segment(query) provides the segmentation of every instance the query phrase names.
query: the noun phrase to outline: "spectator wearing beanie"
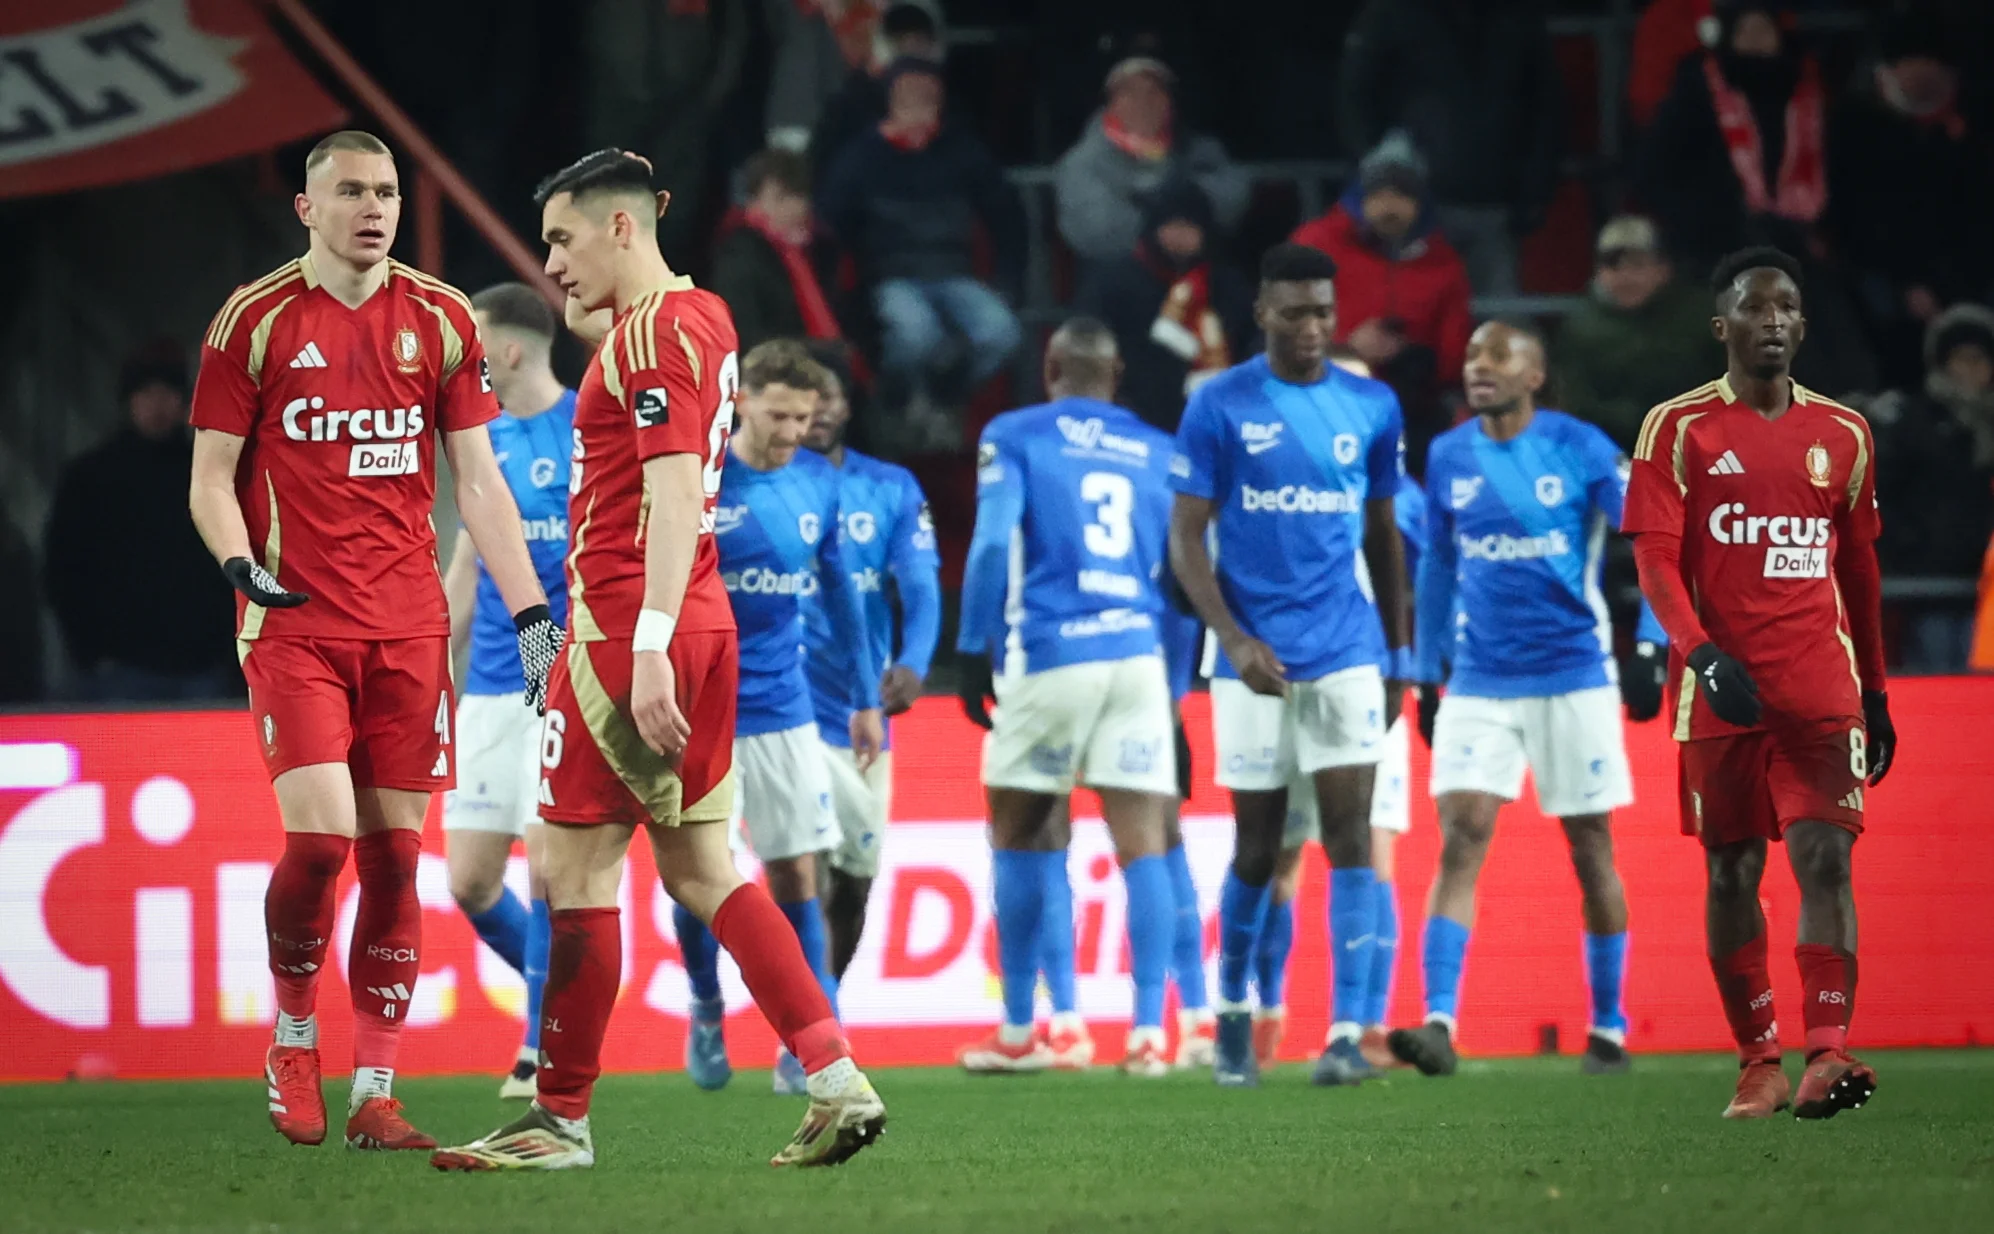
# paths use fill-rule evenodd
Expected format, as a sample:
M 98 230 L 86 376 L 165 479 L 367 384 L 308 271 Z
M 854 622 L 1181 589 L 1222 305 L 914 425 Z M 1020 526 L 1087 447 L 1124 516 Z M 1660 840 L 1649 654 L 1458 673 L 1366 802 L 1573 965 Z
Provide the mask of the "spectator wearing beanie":
M 1173 180 L 1145 199 L 1143 232 L 1127 254 L 1095 266 L 1079 289 L 1076 311 L 1099 318 L 1114 331 L 1126 368 L 1118 390 L 1121 402 L 1153 425 L 1174 434 L 1188 395 L 1202 382 L 1250 354 L 1253 336 L 1252 289 L 1241 271 L 1211 256 L 1212 205 L 1198 184 L 1188 180 Z
M 750 158 L 744 171 L 748 200 L 725 217 L 714 253 L 710 288 L 728 303 L 743 353 L 772 338 L 839 339 L 843 333 L 826 291 L 833 269 L 813 220 L 807 159 L 797 153 L 768 149 Z
M 1025 261 L 1025 218 L 1021 202 L 991 152 L 970 131 L 944 121 L 942 79 L 937 65 L 919 58 L 901 58 L 887 74 L 889 107 L 885 121 L 857 137 L 832 166 L 819 191 L 819 215 L 857 260 L 880 325 L 880 401 L 884 410 L 897 411 L 938 448 L 954 422 L 934 410 L 934 403 L 953 404 L 1002 368 L 1021 342 L 1021 328 L 1008 302 L 1016 302 Z M 987 233 L 1002 293 L 975 278 L 976 226 L 980 222 Z M 960 378 L 961 388 L 944 388 L 947 377 Z
M 1375 374 L 1397 391 L 1409 425 L 1421 425 L 1415 437 L 1429 436 L 1439 426 L 1441 390 L 1458 384 L 1472 323 L 1469 276 L 1461 257 L 1434 225 L 1426 163 L 1404 133 L 1394 131 L 1362 160 L 1357 176 L 1338 203 L 1325 214 L 1300 226 L 1290 239 L 1328 253 L 1337 264 L 1337 342 L 1348 344 Z
M 1612 219 L 1600 232 L 1596 248 L 1596 273 L 1587 298 L 1563 320 L 1554 365 L 1566 411 L 1601 428 L 1630 456 L 1643 421 L 1651 407 L 1705 383 L 1724 368 L 1723 352 L 1710 330 L 1711 301 L 1706 291 L 1678 280 L 1653 223 L 1644 217 L 1628 215 Z
M 1882 395 L 1864 408 L 1876 440 L 1878 500 L 1886 515 L 1877 553 L 1884 571 L 1893 575 L 1961 579 L 1976 578 L 1994 530 L 1994 310 L 1963 303 L 1939 315 L 1927 330 L 1925 346 L 1926 371 L 1920 388 Z M 1926 672 L 1963 672 L 1972 635 L 1972 614 L 1964 609 L 1936 607 L 1913 612 L 1905 648 L 1906 668 Z
M 108 440 L 65 466 L 56 488 L 43 544 L 46 587 L 70 661 L 79 674 L 79 697 L 107 701 L 176 701 L 241 695 L 233 647 L 234 595 L 187 516 L 192 456 L 186 367 L 176 348 L 163 344 L 130 358 L 121 372 L 119 390 L 126 421 Z M 105 579 L 116 579 L 121 601 L 105 602 Z
M 1124 59 L 1109 72 L 1105 85 L 1108 104 L 1087 123 L 1079 139 L 1058 162 L 1055 186 L 1058 229 L 1084 266 L 1124 258 L 1144 234 L 1143 199 L 1171 180 L 1190 180 L 1205 193 L 1211 218 L 1203 227 L 1210 241 L 1214 229 L 1229 233 L 1244 213 L 1251 186 L 1214 137 L 1180 131 L 1171 92 L 1176 76 L 1159 60 L 1140 56 Z

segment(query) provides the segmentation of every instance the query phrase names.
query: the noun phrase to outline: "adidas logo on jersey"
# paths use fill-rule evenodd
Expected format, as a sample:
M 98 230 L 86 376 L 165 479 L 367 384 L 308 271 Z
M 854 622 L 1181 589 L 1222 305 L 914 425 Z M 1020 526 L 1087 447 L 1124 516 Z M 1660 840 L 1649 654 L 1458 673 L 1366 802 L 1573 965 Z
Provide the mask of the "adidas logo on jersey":
M 1864 809 L 1863 791 L 1859 786 L 1837 802 L 1842 808 L 1860 811 Z
M 327 362 L 314 342 L 308 341 L 306 345 L 288 365 L 294 369 L 323 368 L 328 367 Z
M 397 982 L 391 986 L 383 987 L 366 987 L 368 993 L 373 994 L 385 1000 L 407 1002 L 411 997 L 411 992 L 404 984 Z
M 1745 470 L 1733 451 L 1727 449 L 1708 470 L 1709 475 L 1745 475 Z

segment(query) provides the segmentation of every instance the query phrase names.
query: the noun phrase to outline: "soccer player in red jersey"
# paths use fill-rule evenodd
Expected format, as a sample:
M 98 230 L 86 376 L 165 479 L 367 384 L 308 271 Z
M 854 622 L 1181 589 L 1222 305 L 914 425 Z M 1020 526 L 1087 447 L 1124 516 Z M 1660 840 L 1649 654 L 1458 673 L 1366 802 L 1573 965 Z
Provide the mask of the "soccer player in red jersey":
M 807 1074 L 810 1107 L 796 1136 L 772 1159 L 775 1165 L 836 1165 L 871 1143 L 884 1127 L 885 1108 L 862 1072 L 787 919 L 762 887 L 743 882 L 732 861 L 727 828 L 734 792 L 732 756 L 738 663 L 734 617 L 716 565 L 715 507 L 740 378 L 735 327 L 725 303 L 669 269 L 656 244 L 656 222 L 670 195 L 652 191 L 650 163 L 621 151 L 603 149 L 556 173 L 539 187 L 548 272 L 571 297 L 569 319 L 613 307 L 615 322 L 585 372 L 576 407 L 570 507 L 570 644 L 552 677 L 545 731 L 541 801 L 552 931 L 537 1098 L 522 1117 L 473 1143 L 434 1154 L 438 1169 L 578 1169 L 595 1161 L 588 1116 L 605 1031 L 620 983 L 621 947 L 617 893 L 627 848 L 637 825 L 646 826 L 663 887 L 711 928 L 736 961 L 754 999 Z
M 525 546 L 518 514 L 482 426 L 498 413 L 470 305 L 461 292 L 389 258 L 401 206 L 395 164 L 385 144 L 363 131 L 331 134 L 310 153 L 296 209 L 310 236 L 308 253 L 231 295 L 207 333 L 191 416 L 196 432 L 190 503 L 194 524 L 240 594 L 238 640 L 256 731 L 279 804 L 287 841 L 266 893 L 265 914 L 279 1018 L 266 1062 L 271 1122 L 294 1143 L 319 1144 L 327 1132 L 313 1007 L 334 927 L 336 880 L 351 851 L 361 891 L 347 969 L 355 1018 L 354 1067 L 346 1140 L 352 1148 L 429 1149 L 436 1142 L 408 1125 L 390 1091 L 399 1033 L 419 972 L 420 914 L 415 882 L 423 821 L 432 792 L 453 786 L 449 625 L 432 524 L 437 436 L 451 462 L 462 520 L 516 618 L 531 705 L 539 705 L 560 640 Z
M 1637 442 L 1622 529 L 1635 536 L 1640 585 L 1670 638 L 1674 736 L 1679 742 L 1681 827 L 1704 844 L 1707 870 L 1706 929 L 1712 969 L 1743 1063 L 1728 1118 L 1768 1117 L 1791 1104 L 1798 1117 L 1823 1118 L 1863 1105 L 1877 1085 L 1873 1070 L 1846 1052 L 1856 984 L 1856 916 L 1851 886 L 1852 847 L 1863 826 L 1864 785 L 1882 782 L 1897 744 L 1886 703 L 1876 540 L 1879 530 L 1870 429 L 1860 415 L 1793 382 L 1789 367 L 1806 331 L 1798 264 L 1778 250 L 1759 248 L 1726 257 L 1714 271 L 1715 333 L 1729 356 L 1725 376 L 1651 410 Z M 1759 891 L 1769 841 L 1783 841 L 1801 893 L 1796 958 L 1802 982 L 1808 1063 L 1796 1097 L 1782 1072 Z

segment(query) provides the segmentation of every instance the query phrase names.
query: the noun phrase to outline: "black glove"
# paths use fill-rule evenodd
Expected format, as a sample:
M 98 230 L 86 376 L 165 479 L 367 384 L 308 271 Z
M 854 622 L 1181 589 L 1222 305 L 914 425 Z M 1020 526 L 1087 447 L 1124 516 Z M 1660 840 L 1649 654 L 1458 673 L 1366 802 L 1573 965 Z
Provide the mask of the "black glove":
M 1175 742 L 1177 765 L 1177 779 L 1180 801 L 1188 801 L 1192 793 L 1193 778 L 1191 749 L 1186 728 L 1180 717 L 1175 726 Z
M 986 730 L 992 729 L 992 722 L 987 709 L 987 700 L 994 698 L 994 680 L 991 660 L 985 655 L 964 655 L 959 657 L 957 692 L 965 714 L 971 722 Z
M 1660 714 L 1667 669 L 1667 645 L 1644 640 L 1637 643 L 1634 652 L 1623 667 L 1621 675 L 1621 693 L 1628 719 L 1637 722 L 1650 721 Z
M 1711 711 L 1728 724 L 1750 728 L 1758 723 L 1762 711 L 1758 689 L 1743 665 L 1717 648 L 1714 643 L 1705 643 L 1692 650 L 1687 658 L 1688 665 L 1697 676 Z
M 1441 700 L 1441 689 L 1435 685 L 1422 683 L 1417 686 L 1417 726 L 1421 737 L 1427 748 L 1432 749 L 1436 722 Z
M 1880 784 L 1892 765 L 1898 738 L 1889 714 L 1886 693 L 1881 691 L 1864 691 L 1861 696 L 1867 733 L 1868 783 L 1872 785 Z
M 246 557 L 231 557 L 222 563 L 221 570 L 232 585 L 254 604 L 271 608 L 292 608 L 306 603 L 309 598 L 306 594 L 286 591 L 269 572 Z
M 565 632 L 553 621 L 549 607 L 545 603 L 531 606 L 514 615 L 519 650 L 525 686 L 525 703 L 539 715 L 545 715 L 549 674 L 565 643 Z

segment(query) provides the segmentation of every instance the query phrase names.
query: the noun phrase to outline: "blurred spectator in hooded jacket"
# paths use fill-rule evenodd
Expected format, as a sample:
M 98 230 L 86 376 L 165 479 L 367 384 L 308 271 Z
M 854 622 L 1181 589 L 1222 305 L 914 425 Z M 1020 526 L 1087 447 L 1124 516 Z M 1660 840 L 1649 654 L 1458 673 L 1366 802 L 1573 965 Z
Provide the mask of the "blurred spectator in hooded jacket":
M 834 286 L 832 256 L 813 222 L 808 162 L 801 154 L 773 148 L 751 157 L 743 171 L 748 201 L 725 217 L 715 248 L 709 288 L 728 302 L 743 353 L 772 338 L 840 339 L 843 332 L 826 289 Z
M 1119 258 L 1097 264 L 1079 288 L 1076 310 L 1100 319 L 1115 332 L 1126 370 L 1117 391 L 1120 402 L 1157 427 L 1174 433 L 1189 393 L 1204 381 L 1249 355 L 1253 336 L 1252 289 L 1242 272 L 1212 255 L 1213 220 L 1210 202 L 1196 182 L 1174 179 L 1145 198 L 1142 236 Z
M 1399 395 L 1415 456 L 1442 424 L 1441 391 L 1458 383 L 1472 323 L 1470 279 L 1462 258 L 1435 225 L 1435 213 L 1429 198 L 1427 164 L 1403 132 L 1394 132 L 1365 157 L 1342 199 L 1323 216 L 1300 225 L 1290 240 L 1326 251 L 1336 262 L 1337 342 L 1349 345 Z
M 1962 303 L 1938 315 L 1927 330 L 1925 345 L 1926 371 L 1920 388 L 1884 394 L 1864 409 L 1874 431 L 1877 453 L 1878 502 L 1885 518 L 1877 549 L 1883 570 L 1893 575 L 1966 579 L 1977 577 L 1994 529 L 1994 310 Z M 1906 667 L 1925 672 L 1963 671 L 1972 634 L 1972 614 L 1964 608 L 1932 607 L 1912 614 L 1905 650 Z
M 124 365 L 118 385 L 127 420 L 107 441 L 68 464 L 56 486 L 42 555 L 48 592 L 70 661 L 79 672 L 81 697 L 111 701 L 203 700 L 241 692 L 233 645 L 234 595 L 187 516 L 192 456 L 187 368 L 176 348 L 164 343 L 138 353 Z M 114 580 L 120 600 L 105 601 L 106 580 Z
M 1176 76 L 1160 60 L 1133 56 L 1114 66 L 1106 80 L 1107 105 L 1089 121 L 1080 138 L 1058 162 L 1055 188 L 1059 231 L 1084 265 L 1126 257 L 1143 233 L 1142 199 L 1168 181 L 1189 179 L 1199 185 L 1211 207 L 1205 231 L 1229 233 L 1246 209 L 1251 186 L 1214 137 L 1183 130 L 1171 96 Z
M 1961 107 L 1960 71 L 1945 28 L 1928 7 L 1918 6 L 1887 19 L 1880 33 L 1877 59 L 1833 113 L 1830 135 L 1831 226 L 1838 250 L 1859 277 L 1864 310 L 1877 334 L 1890 385 L 1914 382 L 1922 369 L 1919 352 L 1929 325 L 1947 304 L 1988 296 L 1994 276 L 1994 146 Z
M 910 56 L 941 65 L 946 47 L 939 12 L 929 4 L 904 1 L 887 5 L 878 18 L 875 35 L 863 58 L 855 59 L 840 88 L 821 105 L 807 145 L 819 173 L 826 171 L 853 139 L 875 127 L 885 116 L 888 98 L 886 75 L 895 62 Z
M 1610 221 L 1601 231 L 1596 246 L 1596 272 L 1587 298 L 1565 318 L 1559 332 L 1555 366 L 1565 411 L 1600 427 L 1631 457 L 1642 422 L 1652 407 L 1707 382 L 1723 369 L 1722 349 L 1711 333 L 1712 300 L 1704 288 L 1678 279 L 1652 220 L 1625 214 Z
M 1340 81 L 1340 120 L 1347 149 L 1354 157 L 1376 146 L 1390 130 L 1403 128 L 1431 161 L 1438 224 L 1464 258 L 1475 289 L 1486 296 L 1517 293 L 1518 239 L 1540 227 L 1554 191 L 1562 145 L 1562 86 L 1542 6 L 1537 0 L 1368 0 L 1346 34 Z

